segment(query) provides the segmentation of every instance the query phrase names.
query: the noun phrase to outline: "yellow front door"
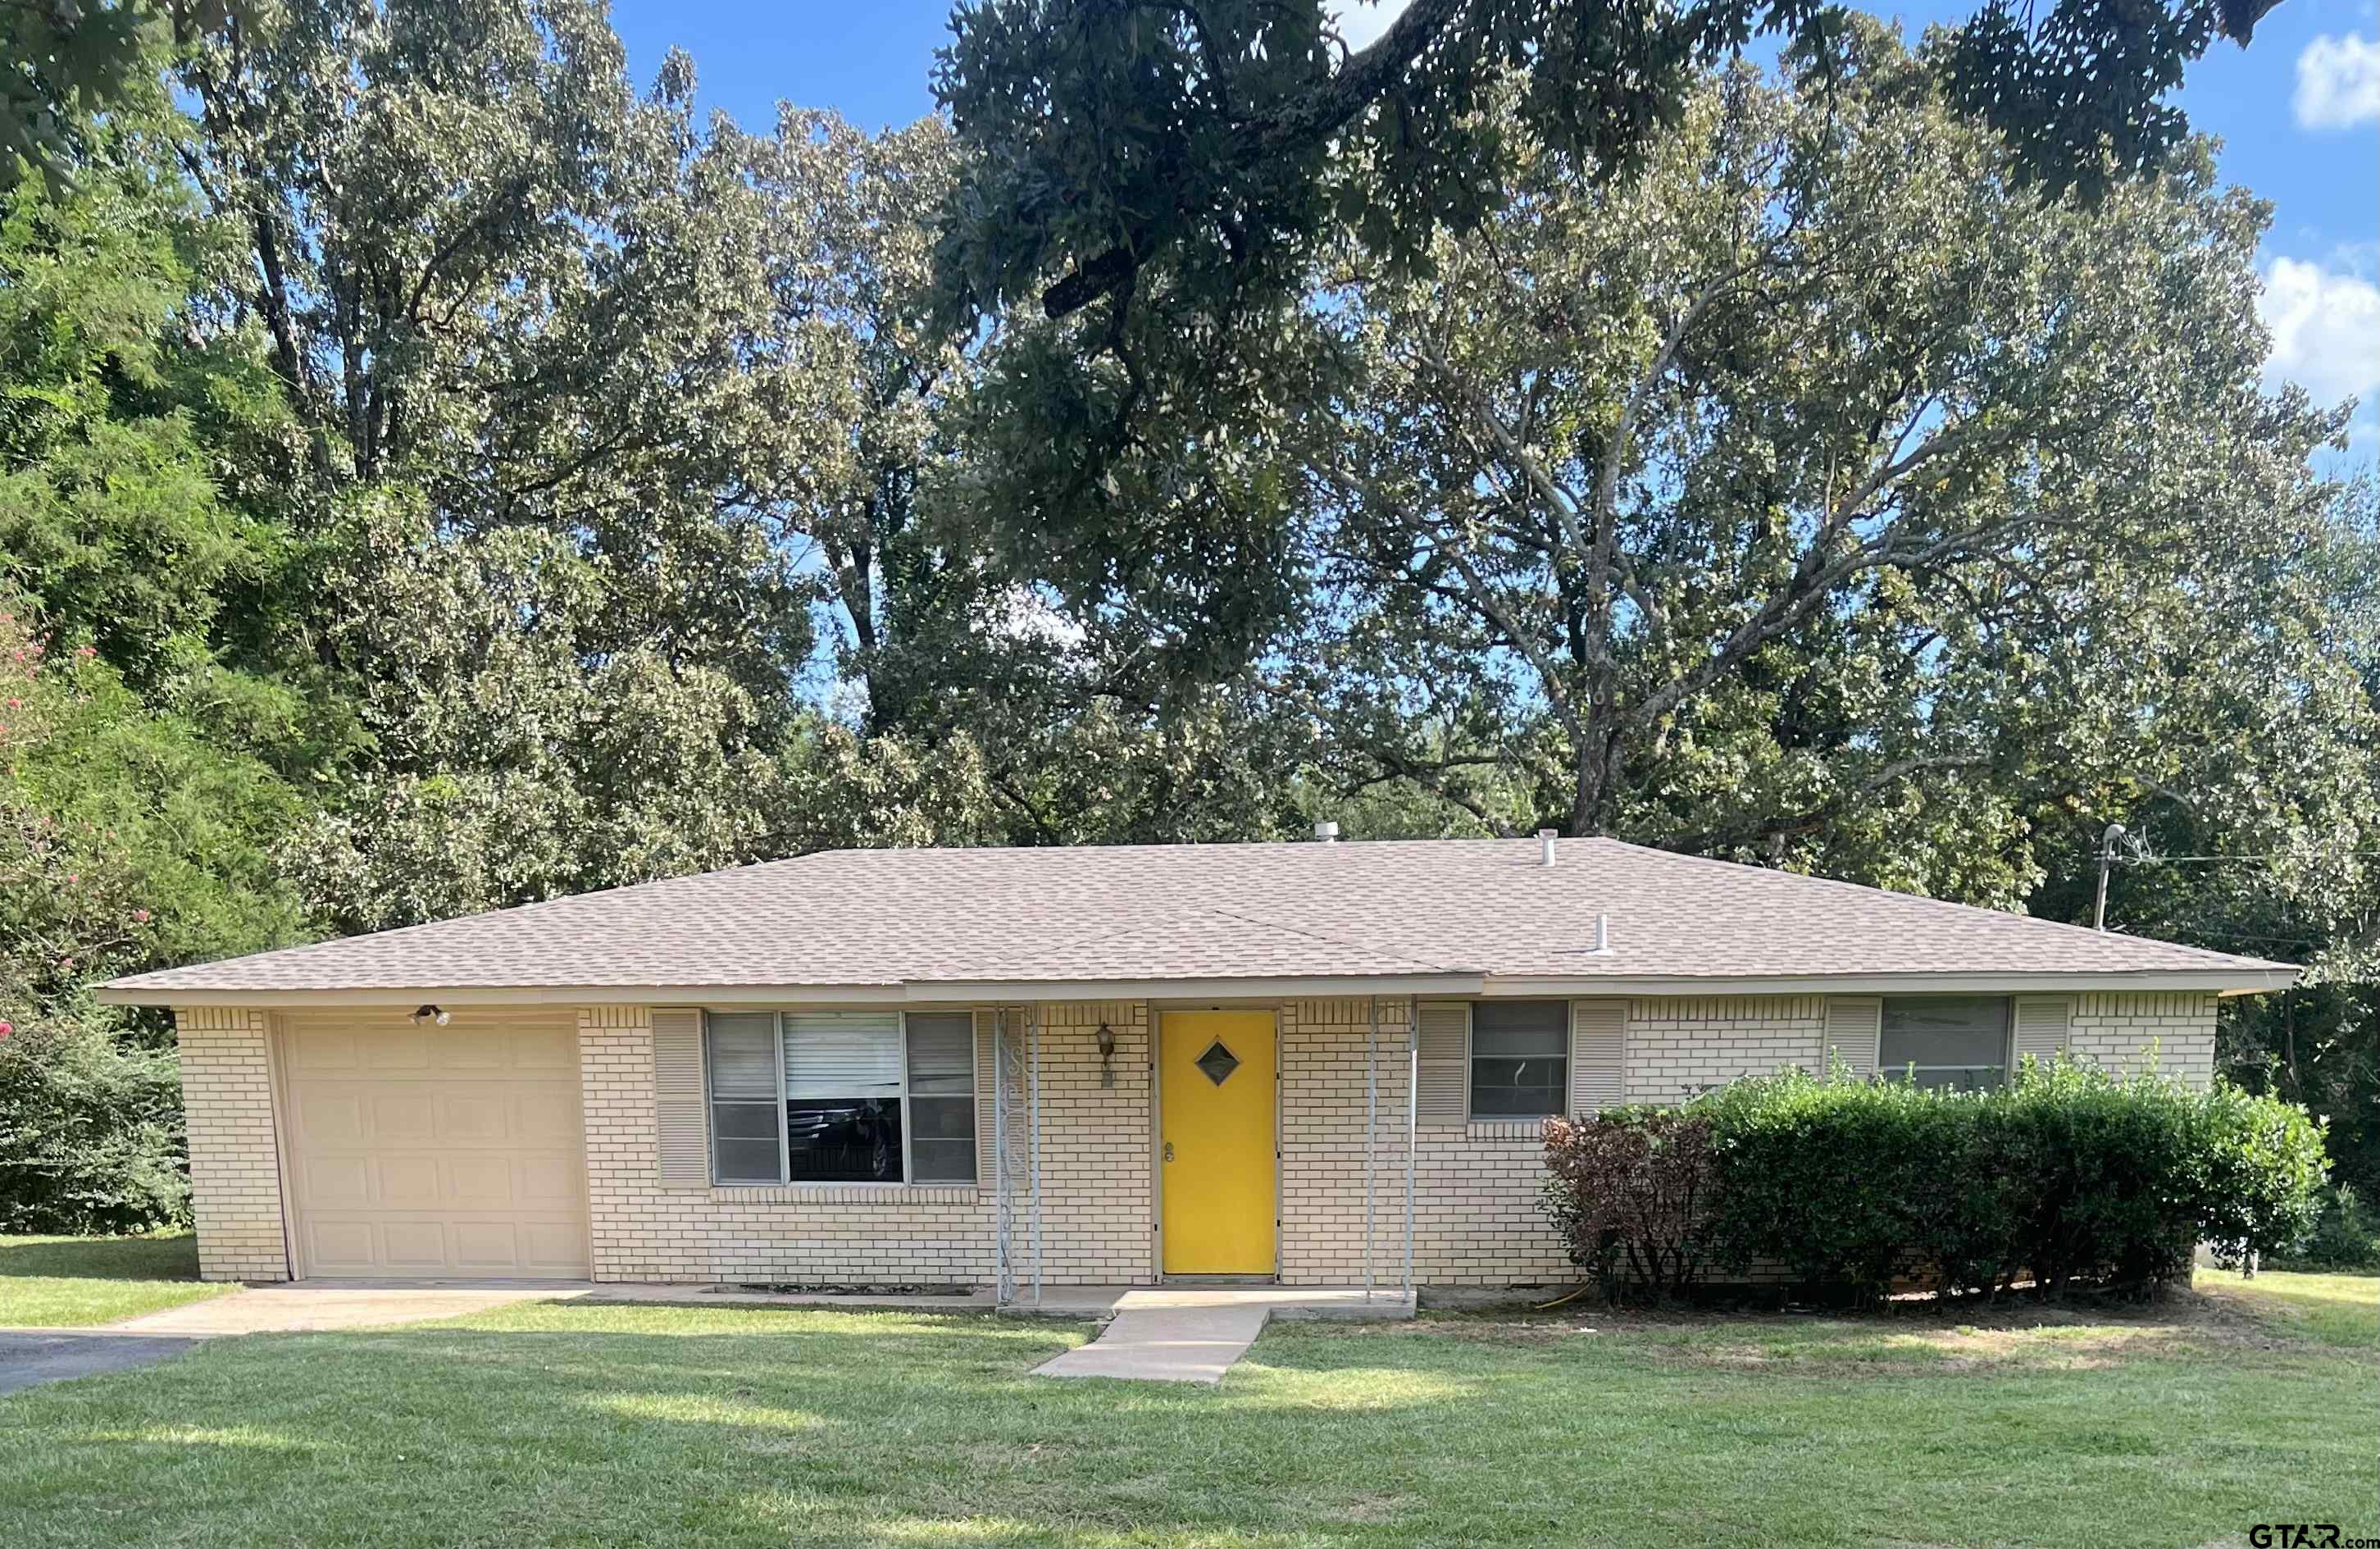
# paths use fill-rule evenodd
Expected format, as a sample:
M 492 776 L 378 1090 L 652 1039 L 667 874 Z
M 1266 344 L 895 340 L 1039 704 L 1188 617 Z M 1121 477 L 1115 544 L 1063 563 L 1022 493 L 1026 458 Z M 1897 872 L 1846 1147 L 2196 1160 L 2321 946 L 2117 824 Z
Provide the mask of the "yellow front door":
M 1160 1026 L 1163 1270 L 1170 1275 L 1270 1275 L 1276 1270 L 1276 1033 L 1274 1014 L 1264 1011 L 1163 1012 Z

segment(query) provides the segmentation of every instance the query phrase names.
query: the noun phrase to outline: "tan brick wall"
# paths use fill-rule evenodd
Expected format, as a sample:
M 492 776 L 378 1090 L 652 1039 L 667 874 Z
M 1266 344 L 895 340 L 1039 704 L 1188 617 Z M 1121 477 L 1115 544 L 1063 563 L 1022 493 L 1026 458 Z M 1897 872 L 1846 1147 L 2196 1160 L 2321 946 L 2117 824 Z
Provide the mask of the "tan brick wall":
M 819 1186 L 765 1189 L 663 1189 L 655 1177 L 650 1019 L 645 1007 L 582 1008 L 579 1022 L 595 1279 L 629 1281 L 985 1284 L 994 1277 L 996 1196 L 989 1188 Z M 1151 1262 L 1147 1010 L 1137 1003 L 1042 1007 L 1040 1092 L 1042 1121 L 1041 1233 L 1044 1284 L 1146 1282 Z M 1116 1035 L 1115 1086 L 1101 1088 L 1095 1031 L 1103 1019 Z M 1020 1192 L 1014 1239 L 1021 1260 L 1026 1249 L 1026 1211 Z M 994 1116 L 987 1104 L 978 1121 L 988 1129 Z
M 188 1134 L 192 1198 L 201 1278 L 212 1281 L 286 1280 L 289 1273 L 276 1140 L 268 1013 L 243 1008 L 182 1007 L 174 1011 Z
M 2069 1050 L 2076 1058 L 2113 1070 L 2134 1074 L 2153 1064 L 2161 1074 L 2180 1079 L 2196 1091 L 2209 1088 L 2214 1075 L 2217 997 L 2211 992 L 2089 992 L 2075 997 L 2070 1028 Z
M 646 1008 L 611 1006 L 578 1011 L 594 1275 L 605 1280 L 989 1283 L 994 1273 L 995 1194 L 990 1188 L 662 1189 L 655 1178 L 650 1016 Z M 1041 1007 L 1043 1274 L 1048 1285 L 1148 1282 L 1155 1265 L 1150 1007 L 1131 1002 Z M 1369 1001 L 1334 998 L 1281 1004 L 1281 1275 L 1291 1283 L 1357 1283 L 1365 1276 L 1365 1116 Z M 202 1273 L 210 1279 L 287 1277 L 266 1012 L 243 1009 L 177 1010 Z M 1415 1152 L 1415 1272 L 1421 1284 L 1496 1286 L 1560 1280 L 1569 1269 L 1536 1204 L 1543 1173 L 1534 1125 L 1422 1126 Z M 1819 1067 L 1825 1021 L 1822 996 L 1642 998 L 1631 1003 L 1623 1087 L 1631 1102 L 1676 1103 L 1708 1086 L 1791 1065 Z M 2198 994 L 2107 992 L 2075 996 L 2070 1046 L 2078 1058 L 2136 1069 L 2154 1043 L 2160 1068 L 2204 1088 L 2213 1074 L 2215 996 Z M 1381 1000 L 1371 1271 L 1382 1285 L 1403 1275 L 1406 1082 L 1405 1002 Z M 1095 1030 L 1104 1020 L 1116 1035 L 1115 1085 L 1101 1088 Z M 1026 1250 L 1021 1198 L 1016 1245 Z
M 1371 1002 L 1364 998 L 1291 1001 L 1282 1006 L 1283 1084 L 1281 1279 L 1293 1284 L 1355 1284 L 1366 1277 L 1366 1142 Z M 1536 1125 L 1420 1125 L 1413 1136 L 1415 1277 L 1421 1284 L 1503 1286 L 1560 1277 L 1566 1259 L 1537 1202 L 1543 1172 Z M 1383 998 L 1380 1014 L 1370 1268 L 1377 1284 L 1397 1284 L 1404 1274 L 1407 1088 L 1410 1080 L 1406 1002 Z
M 1706 1090 L 1748 1076 L 1770 1074 L 1788 1065 L 1816 1072 L 1824 1068 L 1825 999 L 1815 995 L 1675 998 L 1639 998 L 1631 1002 L 1623 1064 L 1625 1090 L 1629 1102 L 1667 1104 L 1682 1103 Z

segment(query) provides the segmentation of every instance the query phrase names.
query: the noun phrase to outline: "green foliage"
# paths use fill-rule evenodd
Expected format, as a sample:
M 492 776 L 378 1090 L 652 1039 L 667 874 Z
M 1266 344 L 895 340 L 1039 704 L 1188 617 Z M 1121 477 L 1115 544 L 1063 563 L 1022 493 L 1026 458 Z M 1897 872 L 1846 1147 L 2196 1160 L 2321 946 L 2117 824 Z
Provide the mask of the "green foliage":
M 1510 210 L 1536 145 L 1602 180 L 1643 167 L 1683 121 L 1705 73 L 1767 33 L 1815 83 L 1852 74 L 1847 13 L 1809 0 L 1416 0 L 1366 49 L 1350 54 L 1338 36 L 1328 0 L 1208 0 L 1157 7 L 1091 0 L 965 0 L 933 83 L 975 169 L 949 201 L 940 251 L 945 313 L 957 329 L 1033 310 L 1066 326 L 1037 335 L 1025 364 L 994 388 L 995 412 L 1057 445 L 1035 459 L 1037 505 L 1090 523 L 1102 485 L 1163 482 L 1149 466 L 1180 467 L 1186 451 L 1245 431 L 1245 394 L 1264 395 L 1267 364 L 1310 304 L 1310 269 L 1328 244 L 1344 243 L 1366 273 L 1402 278 L 1427 274 Z M 1996 0 L 1967 26 L 1943 34 L 1941 78 L 1960 106 L 2000 133 L 2012 176 L 2050 190 L 2102 191 L 2121 176 L 2155 166 L 2184 140 L 2185 123 L 2164 99 L 2219 31 L 2244 41 L 2266 1 L 2173 0 L 2124 8 L 2069 0 L 2022 19 Z M 1291 378 L 1277 383 L 1278 398 L 1318 410 L 1330 389 Z M 1263 532 L 1262 511 L 1239 511 L 1242 539 Z M 1254 606 L 1272 578 L 1260 568 L 1248 577 Z
M 2320 1129 L 2300 1107 L 2222 1083 L 2202 1093 L 2150 1073 L 2127 1079 L 2062 1060 L 2046 1069 L 2029 1065 L 2007 1091 L 1965 1093 L 1791 1073 L 1731 1083 L 1688 1106 L 1711 1123 L 1718 1176 L 1707 1228 L 1712 1257 L 1741 1270 L 1762 1261 L 1782 1264 L 1801 1285 L 1871 1299 L 1907 1284 L 1949 1295 L 2001 1295 L 2022 1275 L 2053 1295 L 2073 1285 L 2100 1284 L 2137 1292 L 2188 1276 L 2195 1244 L 2208 1241 L 2228 1255 L 2270 1251 L 2297 1239 L 2313 1221 L 2325 1170 Z
M 297 811 L 289 790 L 251 756 L 214 746 L 190 723 L 148 712 L 89 645 L 56 659 L 17 613 L 0 610 L 0 1226 L 8 1230 L 123 1231 L 180 1220 L 186 1208 L 178 1079 L 162 1018 L 92 1005 L 83 986 L 121 973 L 289 944 L 306 929 L 295 895 L 272 863 L 270 847 Z
M 1701 1113 L 1649 1108 L 1629 1108 L 1546 1121 L 1543 1140 L 1548 1176 L 1543 1189 L 1544 1207 L 1571 1248 L 1572 1258 L 1613 1303 L 1631 1297 L 1666 1297 L 1684 1294 L 1701 1282 L 1710 1244 L 1707 1219 L 1718 1185 L 1712 1121 Z
M 0 1228 L 12 1232 L 121 1233 L 187 1222 L 189 1188 L 183 1170 L 183 1116 L 176 1062 L 171 1052 L 124 1042 L 103 1010 L 87 1006 L 36 1015 L 0 1042 Z
M 2265 1264 L 2275 1269 L 2347 1272 L 2369 1272 L 2380 1268 L 2380 1216 L 2354 1189 L 2341 1183 L 2323 1193 L 2318 1214 L 2310 1229 L 2296 1241 L 2265 1256 Z

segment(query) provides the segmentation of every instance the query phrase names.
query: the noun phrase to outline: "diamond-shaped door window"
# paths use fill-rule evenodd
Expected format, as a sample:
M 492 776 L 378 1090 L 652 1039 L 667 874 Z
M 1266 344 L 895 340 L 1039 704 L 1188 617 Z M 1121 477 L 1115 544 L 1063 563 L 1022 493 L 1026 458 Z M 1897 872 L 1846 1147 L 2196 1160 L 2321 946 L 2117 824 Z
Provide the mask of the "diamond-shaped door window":
M 1237 1069 L 1241 1062 L 1218 1039 L 1195 1061 L 1196 1065 L 1215 1085 L 1220 1086 Z

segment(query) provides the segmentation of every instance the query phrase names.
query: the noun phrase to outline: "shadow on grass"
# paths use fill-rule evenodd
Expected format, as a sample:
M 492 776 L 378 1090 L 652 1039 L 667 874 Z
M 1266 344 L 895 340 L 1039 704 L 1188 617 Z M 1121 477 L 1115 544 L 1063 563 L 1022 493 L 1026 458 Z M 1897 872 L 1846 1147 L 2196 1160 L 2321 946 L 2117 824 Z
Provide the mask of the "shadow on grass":
M 199 1265 L 195 1236 L 186 1232 L 145 1236 L 87 1238 L 30 1236 L 0 1237 L 0 1277 L 114 1278 L 153 1280 L 197 1280 Z
M 2175 1341 L 2119 1376 L 2054 1363 L 1950 1371 L 1929 1358 L 1883 1357 L 1903 1382 L 1867 1381 L 1868 1347 L 1920 1333 L 2070 1347 L 2085 1336 L 2058 1329 L 1912 1329 L 1905 1320 L 1741 1320 L 1582 1333 L 1593 1315 L 1497 1338 L 1488 1324 L 1275 1325 L 1220 1388 L 1032 1378 L 1031 1367 L 1089 1336 L 1089 1326 L 950 1313 L 537 1302 L 433 1325 L 224 1341 L 140 1377 L 74 1385 L 0 1405 L 0 1541 L 53 1544 L 219 1542 L 878 1543 L 1287 1544 L 1626 1543 L 2204 1543 L 2210 1525 L 2287 1509 L 2340 1521 L 2380 1437 L 2355 1402 L 2370 1376 L 2292 1356 L 2284 1372 L 2252 1353 Z M 1768 1352 L 1752 1365 L 1719 1358 L 1739 1345 Z

